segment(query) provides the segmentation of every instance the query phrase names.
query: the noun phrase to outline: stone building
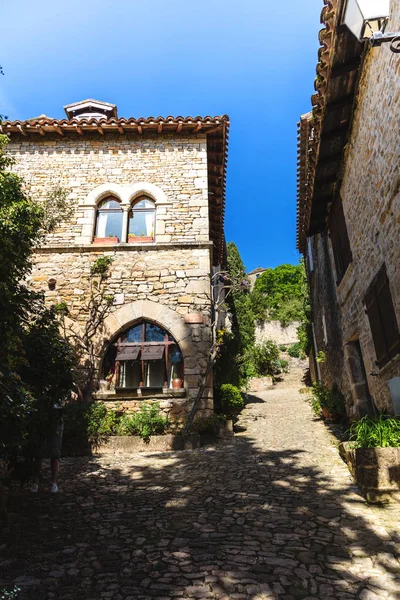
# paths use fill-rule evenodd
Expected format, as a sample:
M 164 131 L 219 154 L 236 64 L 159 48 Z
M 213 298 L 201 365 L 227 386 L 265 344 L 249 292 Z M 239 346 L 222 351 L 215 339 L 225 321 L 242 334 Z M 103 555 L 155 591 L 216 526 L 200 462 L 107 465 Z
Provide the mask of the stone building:
M 320 19 L 324 26 L 319 35 L 320 44 L 315 85 L 316 92 L 312 97 L 312 111 L 302 116 L 299 124 L 298 179 L 298 248 L 306 258 L 312 301 L 314 348 L 311 362 L 315 377 L 330 385 L 337 383 L 346 396 L 348 416 L 357 417 L 377 410 L 400 415 L 400 234 L 400 140 L 399 129 L 400 99 L 400 62 L 397 54 L 391 52 L 388 43 L 375 48 L 360 43 L 343 24 L 344 0 L 326 0 Z M 400 31 L 400 0 L 393 0 L 387 31 Z M 312 359 L 319 351 L 324 353 L 326 361 L 317 363 Z
M 249 272 L 247 275 L 250 285 L 250 290 L 252 291 L 254 287 L 256 281 L 260 276 L 262 273 L 266 271 L 266 269 L 260 266 L 255 269 Z
M 97 394 L 108 400 L 121 400 L 132 408 L 138 408 L 141 398 L 159 400 L 164 410 L 176 418 L 183 418 L 197 393 L 200 380 L 205 370 L 212 334 L 210 323 L 212 316 L 210 277 L 213 270 L 221 261 L 224 248 L 223 225 L 228 134 L 229 122 L 227 116 L 217 117 L 119 118 L 116 105 L 87 99 L 65 107 L 67 119 L 59 120 L 43 116 L 25 121 L 3 122 L 0 129 L 10 137 L 8 149 L 16 159 L 14 170 L 23 177 L 33 198 L 43 199 L 58 186 L 67 190 L 71 214 L 35 253 L 35 267 L 30 280 L 33 289 L 43 291 L 48 304 L 67 302 L 71 316 L 78 315 L 88 298 L 90 268 L 102 256 L 112 257 L 111 273 L 106 283 L 107 293 L 114 296 L 113 305 L 96 338 L 96 384 L 102 388 Z M 212 381 L 208 381 L 200 408 L 207 415 L 213 408 Z

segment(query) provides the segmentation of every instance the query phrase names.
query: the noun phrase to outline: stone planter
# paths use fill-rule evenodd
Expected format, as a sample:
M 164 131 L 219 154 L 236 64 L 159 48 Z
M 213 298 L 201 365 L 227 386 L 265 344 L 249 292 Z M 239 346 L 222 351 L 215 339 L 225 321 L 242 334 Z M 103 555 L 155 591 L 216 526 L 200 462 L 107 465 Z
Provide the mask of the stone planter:
M 103 444 L 93 451 L 96 454 L 125 454 L 141 452 L 164 451 L 184 450 L 200 448 L 200 436 L 195 434 L 186 436 L 170 434 L 165 435 L 152 436 L 147 443 L 137 436 L 113 436 L 108 439 L 107 443 Z
M 362 495 L 371 503 L 396 502 L 400 502 L 400 448 L 351 448 L 351 442 L 342 442 L 339 447 L 340 455 L 347 464 L 351 474 L 358 486 Z

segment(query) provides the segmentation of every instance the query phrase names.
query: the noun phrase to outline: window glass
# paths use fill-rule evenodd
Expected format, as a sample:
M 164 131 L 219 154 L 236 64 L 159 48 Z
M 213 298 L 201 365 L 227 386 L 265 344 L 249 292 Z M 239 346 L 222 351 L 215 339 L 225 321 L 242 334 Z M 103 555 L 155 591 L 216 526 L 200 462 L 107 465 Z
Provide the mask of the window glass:
M 128 330 L 124 336 L 122 337 L 122 341 L 124 342 L 128 342 L 132 343 L 137 342 L 141 342 L 142 340 L 142 324 L 140 324 L 135 326 Z
M 154 202 L 146 198 L 141 198 L 133 207 L 129 217 L 129 223 L 128 236 L 131 241 L 136 237 L 146 237 L 154 239 L 155 208 Z
M 154 203 L 151 201 L 147 199 L 142 199 L 134 205 L 134 209 L 143 209 L 147 208 L 154 209 Z
M 96 229 L 95 236 L 99 238 L 114 237 L 121 238 L 122 228 L 122 211 L 119 202 L 112 198 L 108 198 L 100 203 L 97 213 Z
M 167 339 L 172 340 L 171 336 L 169 336 L 167 332 L 156 324 L 146 323 L 146 330 L 145 337 L 146 341 L 151 342 L 164 341 L 166 335 L 167 335 Z

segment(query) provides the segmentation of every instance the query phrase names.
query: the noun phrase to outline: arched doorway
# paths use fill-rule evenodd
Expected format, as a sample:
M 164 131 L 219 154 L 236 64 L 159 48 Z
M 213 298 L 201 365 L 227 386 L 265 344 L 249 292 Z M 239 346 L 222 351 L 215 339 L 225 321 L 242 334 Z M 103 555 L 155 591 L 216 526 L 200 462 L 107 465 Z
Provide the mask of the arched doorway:
M 183 386 L 183 356 L 178 344 L 171 334 L 157 323 L 142 319 L 120 333 L 117 340 L 111 344 L 106 353 L 103 365 L 103 376 L 109 381 L 111 389 L 118 391 L 134 391 L 138 389 L 154 392 L 167 388 Z

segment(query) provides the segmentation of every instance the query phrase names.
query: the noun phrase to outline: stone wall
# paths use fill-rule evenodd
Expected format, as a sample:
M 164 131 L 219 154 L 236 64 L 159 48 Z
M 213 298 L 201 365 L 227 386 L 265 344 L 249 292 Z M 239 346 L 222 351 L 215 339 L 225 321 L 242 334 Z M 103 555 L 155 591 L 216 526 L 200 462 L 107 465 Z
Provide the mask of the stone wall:
M 365 311 L 364 299 L 369 286 L 382 265 L 386 264 L 394 308 L 400 327 L 400 251 L 399 236 L 400 214 L 400 159 L 399 136 L 400 92 L 399 80 L 400 64 L 389 48 L 389 44 L 383 44 L 380 48 L 368 49 L 362 68 L 352 129 L 344 157 L 342 186 L 340 190 L 352 254 L 352 262 L 339 286 L 328 281 L 332 276 L 336 280 L 332 248 L 328 237 L 326 250 L 322 250 L 320 239 L 314 241 L 314 262 L 317 271 L 311 275 L 314 303 L 314 319 L 318 350 L 324 350 L 324 341 L 327 337 L 326 349 L 329 353 L 329 363 L 321 363 L 321 376 L 329 381 L 342 380 L 342 387 L 350 404 L 355 401 L 365 379 L 374 402 L 379 409 L 394 412 L 388 386 L 388 380 L 400 373 L 400 355 L 379 370 L 376 364 L 376 356 L 368 318 Z M 400 0 L 393 0 L 391 8 L 392 18 L 387 27 L 391 32 L 400 29 Z M 355 343 L 360 344 L 360 368 L 355 369 L 354 348 L 347 352 L 346 346 Z M 334 349 L 328 348 L 332 334 Z
M 116 247 L 110 250 L 94 247 L 82 247 L 75 250 L 64 248 L 43 248 L 35 253 L 35 268 L 29 281 L 34 290 L 43 292 L 48 305 L 66 301 L 72 317 L 81 319 L 83 327 L 86 313 L 81 311 L 88 299 L 90 266 L 101 256 L 110 256 L 113 261 L 105 293 L 114 295 L 114 304 L 97 339 L 98 355 L 103 356 L 108 343 L 116 338 L 118 333 L 140 319 L 145 318 L 155 321 L 170 332 L 179 344 L 184 357 L 184 386 L 187 391 L 186 401 L 176 402 L 166 397 L 162 399 L 163 406 L 169 414 L 172 408 L 171 401 L 175 402 L 177 410 L 172 410 L 172 415 L 181 420 L 188 411 L 192 400 L 196 395 L 202 374 L 205 370 L 211 341 L 210 318 L 211 309 L 210 298 L 210 247 L 203 243 L 200 247 L 144 246 L 143 249 Z M 212 382 L 210 381 L 201 405 L 202 414 L 206 415 L 212 408 Z M 185 324 L 185 315 L 191 313 L 202 314 L 203 323 Z M 48 279 L 56 279 L 55 290 L 49 290 Z M 104 377 L 99 360 L 98 369 L 98 379 Z
M 258 345 L 268 340 L 273 340 L 276 344 L 289 346 L 297 342 L 298 342 L 297 331 L 297 327 L 299 326 L 299 322 L 292 323 L 286 327 L 282 327 L 279 321 L 256 321 L 255 334 L 255 340 Z
M 208 241 L 209 237 L 207 159 L 206 135 L 175 138 L 171 135 L 159 136 L 129 134 L 121 135 L 90 135 L 85 132 L 84 136 L 53 138 L 48 134 L 42 140 L 31 137 L 13 136 L 8 148 L 17 160 L 13 170 L 24 178 L 33 198 L 42 199 L 58 185 L 69 190 L 69 201 L 73 209 L 70 220 L 62 224 L 48 240 L 50 244 L 88 243 L 93 234 L 94 224 L 93 218 L 94 214 L 93 206 L 87 203 L 88 196 L 99 186 L 126 186 L 147 183 L 157 187 L 165 196 L 165 202 L 157 207 L 156 242 Z
M 47 137 L 39 138 L 13 135 L 8 148 L 16 160 L 13 170 L 23 177 L 33 198 L 42 200 L 58 186 L 68 189 L 71 214 L 35 253 L 34 267 L 28 282 L 35 291 L 43 291 L 47 305 L 65 301 L 72 316 L 84 326 L 85 314 L 82 310 L 88 300 L 90 267 L 100 256 L 109 256 L 113 261 L 105 292 L 114 296 L 114 305 L 95 341 L 98 354 L 97 379 L 103 378 L 101 361 L 108 344 L 116 340 L 119 333 L 140 319 L 149 319 L 167 329 L 179 344 L 184 360 L 184 398 L 175 399 L 172 393 L 162 397 L 163 410 L 181 421 L 185 417 L 197 393 L 202 374 L 205 370 L 211 339 L 210 318 L 211 314 L 210 281 L 212 258 L 212 244 L 209 239 L 207 160 L 206 135 L 194 135 L 190 137 L 167 135 L 99 135 L 86 133 L 82 136 Z M 156 207 L 155 243 L 141 245 L 124 243 L 112 245 L 96 245 L 93 241 L 97 203 L 111 193 L 119 198 L 127 216 L 132 200 L 143 194 L 153 197 Z M 211 377 L 200 406 L 202 416 L 209 414 L 213 407 Z M 201 315 L 192 324 L 185 322 L 185 314 Z M 55 280 L 55 289 L 49 289 L 49 279 Z M 136 410 L 138 401 L 133 401 L 131 408 Z
M 338 295 L 342 317 L 344 342 L 349 341 L 355 336 L 359 337 L 370 391 L 378 407 L 391 412 L 393 408 L 387 383 L 390 378 L 400 373 L 400 356 L 395 357 L 391 362 L 379 370 L 375 363 L 376 357 L 368 319 L 363 302 L 368 287 L 383 263 L 386 265 L 394 308 L 400 327 L 400 250 L 399 237 L 400 215 L 400 157 L 399 134 L 400 94 L 399 78 L 400 64 L 389 48 L 387 43 L 378 48 L 369 50 L 362 72 L 359 87 L 358 99 L 351 136 L 346 152 L 344 174 L 341 192 L 353 259 L 352 265 L 338 289 Z M 391 7 L 391 14 L 395 16 L 388 25 L 388 31 L 400 29 L 400 0 L 394 0 Z
M 311 358 L 314 376 L 319 376 L 324 384 L 331 388 L 335 384 L 339 386 L 346 398 L 347 410 L 351 414 L 352 400 L 348 380 L 346 376 L 343 349 L 341 318 L 337 300 L 335 279 L 332 267 L 332 258 L 329 253 L 327 234 L 314 235 L 312 247 L 313 257 L 313 268 L 311 272 L 309 260 L 307 266 L 309 275 L 314 337 L 314 352 Z M 325 353 L 326 361 L 314 363 L 314 357 L 321 352 Z

